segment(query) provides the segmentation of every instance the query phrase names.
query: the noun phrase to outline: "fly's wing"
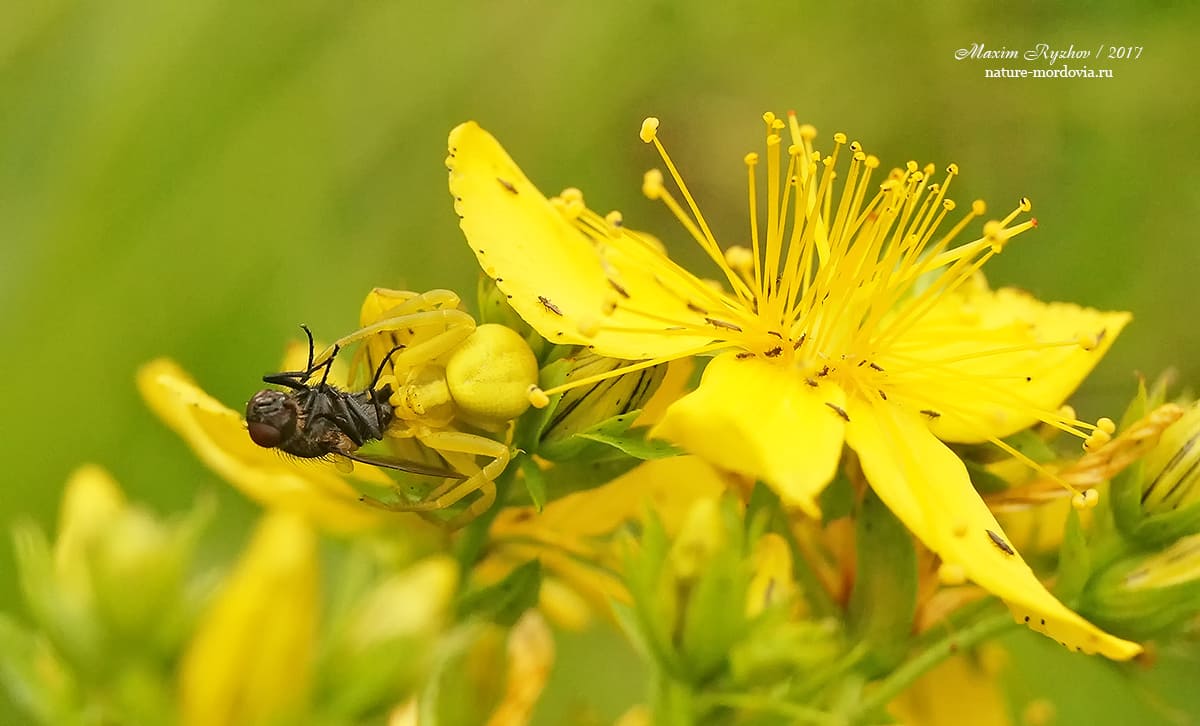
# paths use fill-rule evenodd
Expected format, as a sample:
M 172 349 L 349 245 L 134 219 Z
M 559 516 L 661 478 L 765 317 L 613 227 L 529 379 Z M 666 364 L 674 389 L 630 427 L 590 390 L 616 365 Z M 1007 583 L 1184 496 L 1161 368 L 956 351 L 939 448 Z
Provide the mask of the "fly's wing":
M 351 453 L 339 452 L 339 455 L 356 462 L 413 474 L 435 477 L 461 479 L 467 479 L 466 475 L 451 469 L 404 459 L 373 455 L 366 455 L 355 452 Z

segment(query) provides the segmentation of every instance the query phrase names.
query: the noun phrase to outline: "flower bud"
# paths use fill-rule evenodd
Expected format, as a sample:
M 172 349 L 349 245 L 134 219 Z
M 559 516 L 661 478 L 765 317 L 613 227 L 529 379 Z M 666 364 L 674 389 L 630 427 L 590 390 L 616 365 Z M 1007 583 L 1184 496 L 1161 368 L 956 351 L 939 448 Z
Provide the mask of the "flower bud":
M 281 723 L 292 721 L 303 712 L 309 693 L 316 637 L 318 597 L 317 538 L 304 519 L 297 514 L 276 512 L 264 516 L 242 558 L 202 620 L 182 660 L 180 681 L 181 721 L 184 725 Z
M 1118 560 L 1092 579 L 1082 595 L 1078 611 L 1101 626 L 1134 638 L 1152 637 L 1174 629 L 1192 620 L 1200 606 L 1200 534 L 1194 534 L 1178 540 L 1164 550 L 1150 554 L 1139 554 Z
M 1160 548 L 1183 537 L 1200 531 L 1200 404 L 1194 404 L 1185 411 L 1171 403 L 1157 409 L 1143 420 L 1149 421 L 1157 416 L 1165 421 L 1156 444 L 1143 459 L 1113 480 L 1113 506 L 1116 522 L 1124 533 L 1142 546 Z
M 569 389 L 563 393 L 541 434 L 538 450 L 541 455 L 551 460 L 564 460 L 576 456 L 590 441 L 582 435 L 602 425 L 641 409 L 655 393 L 667 372 L 666 363 L 603 379 L 590 385 L 583 385 Z M 569 360 L 569 368 L 563 383 L 607 373 L 630 365 L 630 361 L 608 358 L 582 351 Z M 624 430 L 634 422 L 630 419 L 621 421 Z
M 1141 498 L 1144 510 L 1150 515 L 1177 510 L 1191 505 L 1200 500 L 1200 404 L 1193 404 L 1183 416 L 1164 431 L 1157 447 L 1146 457 Z

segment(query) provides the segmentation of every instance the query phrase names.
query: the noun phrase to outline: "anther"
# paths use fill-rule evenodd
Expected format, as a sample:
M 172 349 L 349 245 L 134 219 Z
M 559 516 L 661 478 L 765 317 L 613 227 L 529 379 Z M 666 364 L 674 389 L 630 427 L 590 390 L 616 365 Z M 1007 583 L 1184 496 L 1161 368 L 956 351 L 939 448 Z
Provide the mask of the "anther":
M 1022 197 L 1019 201 L 1019 207 L 1023 212 L 1027 212 L 1031 211 L 1032 205 L 1031 200 L 1027 197 Z
M 952 163 L 948 165 L 946 170 L 948 174 L 953 175 L 959 175 L 959 168 L 956 163 Z
M 839 145 L 843 145 L 847 143 L 848 139 L 847 135 L 842 132 L 836 132 L 833 136 L 834 142 Z
M 1078 510 L 1087 510 L 1095 508 L 1099 502 L 1100 498 L 1098 490 L 1090 488 L 1077 494 L 1072 497 L 1072 506 Z
M 743 246 L 736 245 L 728 248 L 725 252 L 725 258 L 728 265 L 733 269 L 740 272 L 745 272 L 753 269 L 754 259 L 753 251 Z
M 653 169 L 646 172 L 643 179 L 642 192 L 648 199 L 655 200 L 660 198 L 664 189 L 663 173 L 657 169 Z
M 972 203 L 972 211 L 976 216 L 985 214 L 987 209 L 985 201 L 980 200 L 974 200 Z
M 612 210 L 605 217 L 606 222 L 611 226 L 615 228 L 623 227 L 623 215 L 618 210 Z
M 748 166 L 753 167 L 758 163 L 759 159 L 759 154 L 755 152 L 750 152 L 745 155 L 744 159 L 744 163 Z
M 541 388 L 536 385 L 532 385 L 529 390 L 528 397 L 532 406 L 539 409 L 544 408 L 549 404 L 549 397 Z
M 1099 429 L 1110 435 L 1116 431 L 1116 425 L 1111 418 L 1103 417 L 1097 421 L 1096 426 Z
M 659 119 L 654 117 L 648 117 L 643 120 L 639 134 L 639 136 L 644 143 L 650 143 L 655 140 L 659 124 Z

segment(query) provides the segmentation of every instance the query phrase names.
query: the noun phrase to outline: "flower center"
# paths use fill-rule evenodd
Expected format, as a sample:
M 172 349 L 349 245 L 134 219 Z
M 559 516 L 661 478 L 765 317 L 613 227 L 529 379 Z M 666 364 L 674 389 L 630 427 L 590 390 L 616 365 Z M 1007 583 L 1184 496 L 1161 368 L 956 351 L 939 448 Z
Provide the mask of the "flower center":
M 946 350 L 920 338 L 929 335 L 928 317 L 950 296 L 968 293 L 981 267 L 1015 237 L 1037 226 L 1036 219 L 1017 220 L 1032 207 L 1024 197 L 1005 218 L 984 223 L 982 237 L 951 248 L 952 241 L 987 209 L 982 201 L 973 202 L 965 215 L 944 231 L 944 224 L 957 205 L 946 195 L 959 169 L 951 163 L 940 181 L 934 180 L 935 166 L 910 162 L 873 185 L 879 160 L 839 132 L 828 156 L 813 149 L 816 130 L 789 113 L 786 120 L 765 113 L 765 198 L 761 198 L 758 152 L 745 155 L 749 211 L 749 245 L 721 246 L 659 136 L 657 118 L 644 120 L 640 139 L 655 146 L 681 198 L 668 189 L 661 171 L 646 173 L 642 192 L 665 205 L 725 278 L 723 283 L 698 278 L 671 261 L 656 241 L 626 229 L 618 212 L 603 217 L 587 209 L 580 191 L 572 188 L 551 201 L 594 244 L 613 291 L 604 311 L 579 325 L 585 336 L 604 330 L 709 338 L 710 342 L 672 358 L 734 350 L 740 358 L 763 358 L 793 370 L 815 386 L 822 377 L 836 382 L 850 395 L 903 400 L 932 420 L 953 412 L 953 388 L 969 391 L 974 400 L 1011 395 L 988 381 L 963 376 L 954 368 L 968 361 L 1067 347 L 1096 348 L 1105 330 L 1054 340 L 1023 340 L 1002 348 L 989 340 L 974 348 L 936 357 L 928 352 Z M 1048 411 L 1030 402 L 1030 410 L 1041 421 L 1085 439 L 1092 448 L 1106 441 L 1109 433 L 1063 412 Z M 631 274 L 652 275 L 655 286 L 666 295 L 651 303 L 630 294 L 622 279 Z M 619 308 L 646 326 L 609 325 L 606 317 Z M 607 377 L 666 362 L 655 358 L 609 372 Z M 1036 464 L 994 438 L 995 443 L 1040 471 Z M 786 128 L 791 141 L 785 150 L 781 134 Z M 850 157 L 843 181 L 838 169 Z M 588 385 L 595 380 L 576 380 L 570 386 Z M 566 386 L 542 392 L 550 396 Z

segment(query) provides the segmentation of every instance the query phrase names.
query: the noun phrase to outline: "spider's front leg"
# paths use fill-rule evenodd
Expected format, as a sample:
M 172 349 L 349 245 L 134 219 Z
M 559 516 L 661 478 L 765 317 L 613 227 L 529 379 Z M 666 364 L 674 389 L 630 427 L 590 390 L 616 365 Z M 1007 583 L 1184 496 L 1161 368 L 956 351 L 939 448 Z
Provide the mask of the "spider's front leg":
M 448 508 L 474 492 L 480 492 L 464 511 L 445 524 L 451 528 L 458 528 L 468 523 L 490 508 L 496 499 L 495 479 L 505 470 L 510 458 L 510 451 L 505 444 L 482 436 L 455 431 L 440 431 L 421 434 L 416 437 L 421 444 L 436 451 L 456 470 L 469 476 L 465 479 L 448 479 L 418 502 L 385 502 L 368 497 L 363 498 L 364 502 L 376 507 L 394 511 L 428 512 Z M 477 456 L 489 457 L 490 461 L 481 468 L 474 462 Z

